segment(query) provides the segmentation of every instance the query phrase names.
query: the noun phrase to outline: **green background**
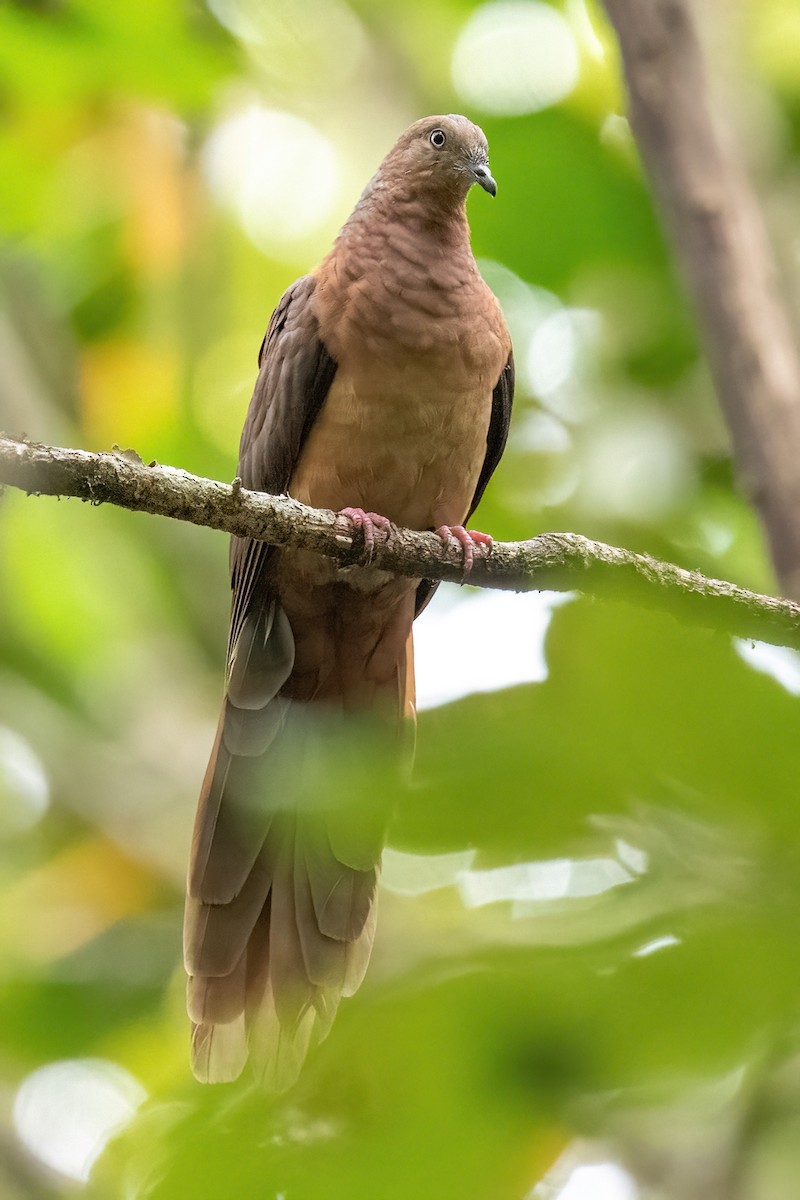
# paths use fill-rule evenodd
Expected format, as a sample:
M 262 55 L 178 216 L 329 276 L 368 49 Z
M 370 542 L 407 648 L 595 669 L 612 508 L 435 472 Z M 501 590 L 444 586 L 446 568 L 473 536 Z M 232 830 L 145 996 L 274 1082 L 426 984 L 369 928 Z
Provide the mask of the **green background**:
M 546 679 L 458 699 L 420 714 L 413 786 L 387 784 L 387 764 L 366 760 L 357 782 L 363 796 L 391 792 L 395 815 L 373 967 L 292 1093 L 276 1102 L 241 1084 L 204 1090 L 190 1077 L 180 958 L 182 883 L 193 809 L 217 717 L 228 602 L 226 538 L 185 524 L 6 491 L 0 510 L 0 1196 L 180 1196 L 524 1198 L 561 1157 L 544 1198 L 584 1159 L 624 1163 L 632 1197 L 706 1197 L 703 1171 L 729 1172 L 747 1200 L 791 1196 L 798 1171 L 796 1040 L 800 1002 L 797 785 L 800 670 L 789 652 L 758 672 L 727 639 L 618 602 L 576 598 L 555 610 L 545 639 Z M 776 588 L 756 520 L 735 485 L 728 439 L 626 123 L 616 50 L 599 8 L 576 0 L 558 6 L 577 52 L 579 78 L 563 98 L 535 112 L 496 111 L 490 78 L 481 99 L 457 92 L 450 60 L 475 6 L 451 0 L 388 6 L 378 0 L 184 3 L 174 0 L 0 3 L 0 429 L 61 445 L 134 447 L 144 457 L 230 480 L 264 326 L 285 285 L 318 262 L 384 152 L 409 121 L 431 112 L 465 111 L 487 131 L 499 197 L 470 196 L 474 249 L 509 315 L 520 372 L 510 445 L 477 521 L 501 540 L 570 529 L 767 591 Z M 791 0 L 747 0 L 709 29 L 708 49 L 770 220 L 790 298 L 798 291 L 796 245 L 800 190 L 800 18 Z M 48 1167 L 64 1111 L 91 1130 L 87 1096 L 68 1078 L 36 1145 L 20 1141 L 21 1113 L 38 1069 L 77 1061 L 109 1080 L 137 1111 L 80 1186 Z M 213 184 L 209 147 L 241 112 L 262 110 L 303 121 L 271 162 L 253 142 L 243 169 L 267 174 L 274 222 L 253 241 L 235 204 Z M 339 180 L 332 192 L 307 174 L 321 145 Z M 320 217 L 296 237 L 280 223 L 310 200 Z M 345 763 L 331 788 L 354 787 Z

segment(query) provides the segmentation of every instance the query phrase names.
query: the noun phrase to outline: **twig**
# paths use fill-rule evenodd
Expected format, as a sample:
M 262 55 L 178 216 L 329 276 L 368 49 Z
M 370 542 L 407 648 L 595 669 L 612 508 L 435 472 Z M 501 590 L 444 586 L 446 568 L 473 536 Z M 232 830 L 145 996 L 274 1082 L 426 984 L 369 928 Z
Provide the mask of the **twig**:
M 274 545 L 312 550 L 348 566 L 365 561 L 362 535 L 354 535 L 349 519 L 327 511 L 312 509 L 285 496 L 276 497 L 243 489 L 239 480 L 229 485 L 155 463 L 146 466 L 133 451 L 94 454 L 79 450 L 51 447 L 0 435 L 0 482 L 31 493 L 72 497 L 98 504 L 108 503 L 262 540 Z M 489 555 L 478 554 L 468 580 L 474 586 L 519 591 L 537 590 L 578 591 L 597 596 L 613 596 L 630 600 L 726 634 L 800 648 L 800 604 L 759 594 L 644 555 L 599 543 L 574 533 L 546 533 L 524 542 L 495 544 Z M 379 536 L 370 566 L 413 577 L 463 582 L 461 550 L 453 545 L 445 546 L 434 534 L 395 528 L 387 539 Z
M 740 477 L 766 531 L 778 579 L 787 593 L 800 600 L 800 358 L 776 279 L 776 272 L 762 213 L 721 116 L 711 103 L 702 53 L 687 0 L 603 0 L 619 38 L 629 95 L 631 124 L 697 311 L 699 328 L 732 438 Z

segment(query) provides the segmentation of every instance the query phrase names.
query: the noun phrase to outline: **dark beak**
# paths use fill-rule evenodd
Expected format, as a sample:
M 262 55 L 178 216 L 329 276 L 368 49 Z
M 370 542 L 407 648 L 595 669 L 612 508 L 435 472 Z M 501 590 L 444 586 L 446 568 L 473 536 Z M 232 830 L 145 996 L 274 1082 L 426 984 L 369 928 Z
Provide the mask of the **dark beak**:
M 493 177 L 488 168 L 488 164 L 478 164 L 474 166 L 473 171 L 476 182 L 488 193 L 495 198 L 497 191 L 497 185 Z

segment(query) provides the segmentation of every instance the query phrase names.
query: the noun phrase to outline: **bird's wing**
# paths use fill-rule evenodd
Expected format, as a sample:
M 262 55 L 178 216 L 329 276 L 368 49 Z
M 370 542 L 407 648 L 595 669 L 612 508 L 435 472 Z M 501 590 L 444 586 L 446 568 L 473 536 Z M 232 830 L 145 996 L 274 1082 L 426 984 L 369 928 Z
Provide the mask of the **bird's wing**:
M 299 279 L 287 289 L 272 315 L 259 352 L 259 371 L 240 442 L 239 475 L 244 487 L 276 495 L 285 492 L 310 430 L 329 392 L 336 370 L 336 364 L 320 338 L 318 323 L 311 304 L 316 281 L 312 274 Z M 229 656 L 233 651 L 271 549 L 266 543 L 234 536 L 231 545 L 231 578 L 233 597 L 229 646 Z
M 509 432 L 515 384 L 515 370 L 512 352 L 509 356 L 492 394 L 492 406 L 487 438 L 486 454 L 467 518 L 476 510 L 491 477 L 498 465 L 504 451 Z
M 499 463 L 505 447 L 509 431 L 515 384 L 515 370 L 513 352 L 510 351 L 507 361 L 493 390 L 491 413 L 487 436 L 486 454 L 466 520 L 468 520 L 477 507 L 491 477 Z M 438 587 L 438 582 L 424 579 L 417 588 L 415 614 L 417 617 L 427 605 Z

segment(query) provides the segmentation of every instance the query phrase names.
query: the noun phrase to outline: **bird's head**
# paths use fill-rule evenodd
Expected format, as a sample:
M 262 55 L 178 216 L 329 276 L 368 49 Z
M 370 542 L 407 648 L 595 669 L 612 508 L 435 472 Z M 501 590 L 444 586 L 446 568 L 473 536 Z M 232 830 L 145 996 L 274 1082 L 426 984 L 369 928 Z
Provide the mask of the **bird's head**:
M 382 165 L 382 173 L 389 171 L 417 189 L 428 191 L 433 196 L 461 203 L 472 185 L 476 183 L 492 196 L 496 194 L 497 186 L 489 168 L 487 140 L 482 130 L 463 116 L 452 114 L 424 118 L 412 124 L 398 140 Z

